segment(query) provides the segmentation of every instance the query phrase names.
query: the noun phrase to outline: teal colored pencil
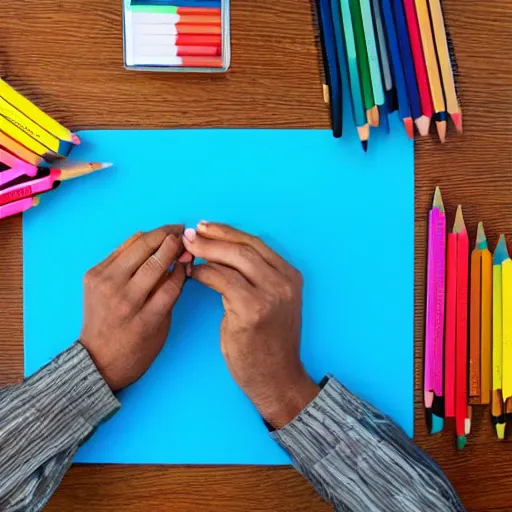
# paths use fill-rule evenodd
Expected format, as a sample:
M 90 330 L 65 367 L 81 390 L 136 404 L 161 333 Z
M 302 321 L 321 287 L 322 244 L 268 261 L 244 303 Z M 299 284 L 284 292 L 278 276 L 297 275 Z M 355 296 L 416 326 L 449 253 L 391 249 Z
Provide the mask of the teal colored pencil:
M 373 93 L 375 104 L 379 106 L 384 104 L 385 100 L 380 65 L 379 53 L 378 50 L 375 36 L 375 32 L 373 23 L 372 8 L 369 0 L 360 0 L 360 4 L 362 19 L 370 72 Z
M 343 29 L 347 59 L 348 72 L 349 78 L 350 92 L 352 103 L 354 121 L 357 127 L 361 127 L 367 123 L 366 114 L 363 101 L 359 71 L 358 67 L 357 54 L 349 0 L 339 0 L 341 10 L 343 25 Z

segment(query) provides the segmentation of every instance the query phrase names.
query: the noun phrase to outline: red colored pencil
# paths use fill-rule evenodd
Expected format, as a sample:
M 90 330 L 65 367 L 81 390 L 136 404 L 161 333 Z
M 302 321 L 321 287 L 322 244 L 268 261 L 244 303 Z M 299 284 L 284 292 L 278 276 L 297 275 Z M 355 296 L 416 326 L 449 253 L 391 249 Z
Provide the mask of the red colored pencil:
M 221 26 L 221 16 L 209 16 L 187 15 L 180 15 L 179 20 L 179 24 L 203 25 L 208 25 Z
M 176 38 L 175 44 L 178 46 L 212 46 L 221 47 L 221 36 L 213 35 L 197 35 L 179 34 Z
M 213 16 L 221 16 L 221 8 L 211 8 L 189 7 L 177 7 L 177 15 L 197 15 L 202 16 L 200 15 Z
M 191 34 L 198 35 L 202 34 L 207 35 L 221 35 L 221 25 L 203 25 L 183 24 L 179 23 L 174 25 L 176 32 L 176 34 L 180 35 L 185 34 Z
M 447 243 L 447 254 L 446 269 L 447 273 L 446 292 L 445 341 L 445 402 L 445 418 L 455 417 L 455 371 L 456 337 L 457 276 L 457 235 L 453 233 L 449 233 Z
M 419 132 L 423 136 L 428 135 L 431 119 L 434 113 L 433 108 L 433 104 L 429 84 L 425 59 L 421 42 L 421 38 L 414 0 L 404 0 L 404 7 L 407 23 L 411 48 L 418 87 L 422 114 L 415 122 Z
M 462 208 L 458 206 L 453 232 L 457 234 L 457 300 L 456 325 L 455 403 L 455 414 L 457 441 L 460 450 L 466 445 L 466 425 L 468 418 L 467 374 L 468 356 L 468 290 L 469 268 L 469 240 L 462 213 Z

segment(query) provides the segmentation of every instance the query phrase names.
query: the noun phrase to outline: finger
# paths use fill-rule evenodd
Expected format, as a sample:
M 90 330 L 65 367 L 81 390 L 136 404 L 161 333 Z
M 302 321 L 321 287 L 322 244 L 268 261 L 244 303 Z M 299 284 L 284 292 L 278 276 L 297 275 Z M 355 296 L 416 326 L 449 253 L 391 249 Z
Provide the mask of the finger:
M 128 293 L 132 296 L 144 302 L 157 285 L 162 277 L 165 276 L 169 269 L 183 251 L 183 246 L 182 239 L 173 234 L 165 237 L 162 243 L 155 253 L 149 256 L 146 260 L 134 274 L 128 285 Z
M 139 231 L 130 237 L 129 239 L 124 242 L 105 259 L 96 266 L 96 270 L 100 271 L 104 270 L 118 257 L 128 248 L 139 238 L 144 234 Z
M 235 243 L 240 243 L 248 245 L 254 249 L 273 267 L 280 272 L 286 274 L 291 267 L 283 258 L 265 244 L 262 240 L 257 237 L 236 229 L 230 226 L 218 223 L 213 223 L 202 221 L 197 225 L 197 232 L 202 236 L 206 238 Z
M 239 272 L 249 281 L 256 286 L 262 288 L 275 287 L 281 278 L 278 272 L 266 262 L 256 250 L 246 244 L 228 242 L 205 238 L 199 235 L 192 229 L 187 229 L 184 234 L 183 241 L 186 249 L 195 257 L 202 258 L 210 262 L 220 263 L 225 266 L 231 267 Z
M 164 277 L 159 283 L 144 307 L 143 314 L 153 317 L 157 316 L 168 315 L 171 311 L 179 297 L 186 279 L 185 274 L 185 269 L 183 264 L 176 264 L 173 270 Z
M 250 297 L 254 292 L 254 288 L 240 273 L 233 269 L 213 263 L 197 265 L 193 267 L 191 273 L 191 278 L 204 285 L 220 293 L 223 297 L 231 306 L 235 306 Z
M 158 250 L 167 236 L 172 234 L 179 237 L 183 234 L 184 225 L 167 225 L 146 233 L 139 237 L 127 248 L 123 252 L 120 257 L 115 258 L 109 267 L 109 271 L 114 279 L 127 282 L 143 264 Z

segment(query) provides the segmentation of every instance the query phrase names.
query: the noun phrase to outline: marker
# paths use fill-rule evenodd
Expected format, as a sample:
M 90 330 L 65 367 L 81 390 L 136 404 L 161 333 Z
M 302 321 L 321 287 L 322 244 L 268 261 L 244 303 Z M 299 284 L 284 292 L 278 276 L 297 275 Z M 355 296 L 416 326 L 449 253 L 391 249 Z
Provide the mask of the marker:
M 0 206 L 15 201 L 27 198 L 52 189 L 56 183 L 76 178 L 81 176 L 87 174 L 110 167 L 113 164 L 97 163 L 87 164 L 85 169 L 83 165 L 64 169 L 47 169 L 41 170 L 37 175 L 44 174 L 44 176 L 0 190 Z

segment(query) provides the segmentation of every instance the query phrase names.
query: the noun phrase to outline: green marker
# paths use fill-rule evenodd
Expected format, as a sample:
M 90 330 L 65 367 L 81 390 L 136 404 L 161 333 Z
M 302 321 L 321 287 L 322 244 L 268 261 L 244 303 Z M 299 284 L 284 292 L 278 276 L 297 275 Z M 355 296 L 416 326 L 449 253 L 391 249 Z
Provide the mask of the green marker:
M 355 39 L 357 54 L 358 65 L 360 74 L 361 85 L 363 96 L 363 102 L 366 110 L 372 109 L 375 105 L 372 88 L 369 65 L 362 18 L 359 2 L 359 0 L 349 0 Z

